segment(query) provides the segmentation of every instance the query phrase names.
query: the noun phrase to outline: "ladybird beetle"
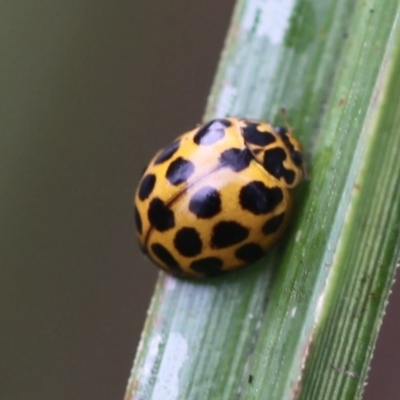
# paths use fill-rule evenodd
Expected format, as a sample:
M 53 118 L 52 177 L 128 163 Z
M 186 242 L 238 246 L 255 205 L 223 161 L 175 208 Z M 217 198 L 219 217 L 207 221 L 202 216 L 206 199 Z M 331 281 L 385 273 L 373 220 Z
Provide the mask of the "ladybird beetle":
M 268 122 L 238 118 L 215 119 L 184 134 L 156 154 L 144 172 L 137 189 L 134 201 L 137 232 L 141 248 L 160 268 L 176 276 L 198 278 L 214 276 L 240 268 L 260 258 L 282 235 L 288 223 L 292 206 L 292 196 L 290 190 L 300 182 L 304 175 L 302 146 L 294 137 L 291 127 L 274 127 Z

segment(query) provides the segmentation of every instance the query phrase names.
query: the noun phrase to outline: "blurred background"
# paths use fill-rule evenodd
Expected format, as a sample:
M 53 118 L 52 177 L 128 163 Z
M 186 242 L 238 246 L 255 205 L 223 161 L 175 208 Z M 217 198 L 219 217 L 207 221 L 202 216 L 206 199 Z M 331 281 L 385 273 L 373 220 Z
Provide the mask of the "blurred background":
M 0 160 L 0 245 L 1 253 L 0 286 L 0 399 L 122 399 L 157 274 L 156 269 L 139 253 L 135 240 L 131 201 L 140 171 L 154 151 L 182 132 L 200 122 L 232 11 L 233 1 L 206 2 L 73 0 L 67 1 L 41 0 L 33 2 L 3 2 L 0 15 L 0 111 L 1 133 Z M 400 288 L 395 288 L 373 362 L 365 399 L 400 399 L 400 334 Z

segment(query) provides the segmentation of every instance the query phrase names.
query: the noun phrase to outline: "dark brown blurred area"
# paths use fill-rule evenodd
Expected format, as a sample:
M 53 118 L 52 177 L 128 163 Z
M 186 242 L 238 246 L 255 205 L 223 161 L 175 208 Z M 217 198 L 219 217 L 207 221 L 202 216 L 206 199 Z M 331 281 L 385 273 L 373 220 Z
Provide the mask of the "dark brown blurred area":
M 86 0 L 25 2 L 4 2 L 0 16 L 0 96 L 1 144 L 0 148 L 1 284 L 0 399 L 122 399 L 157 274 L 156 269 L 142 257 L 135 242 L 132 206 L 132 196 L 140 171 L 154 151 L 178 134 L 200 122 L 231 14 L 233 2 L 123 1 Z M 400 381 L 396 378 L 400 369 L 399 320 L 398 311 L 400 300 L 397 294 L 393 297 L 375 358 L 366 399 L 400 399 Z

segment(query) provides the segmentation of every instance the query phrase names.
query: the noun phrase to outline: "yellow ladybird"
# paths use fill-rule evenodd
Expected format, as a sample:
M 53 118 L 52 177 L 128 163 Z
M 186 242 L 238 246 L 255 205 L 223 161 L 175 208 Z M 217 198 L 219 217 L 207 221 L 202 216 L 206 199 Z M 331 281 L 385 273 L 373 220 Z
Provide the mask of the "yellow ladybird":
M 159 267 L 177 276 L 200 278 L 219 275 L 242 267 L 260 258 L 282 235 L 288 223 L 292 206 L 292 196 L 290 190 L 300 182 L 303 176 L 303 165 L 302 148 L 290 128 L 274 127 L 266 122 L 235 118 L 226 118 L 214 120 L 182 135 L 168 146 L 156 154 L 146 169 L 137 188 L 134 201 L 137 232 L 141 248 Z

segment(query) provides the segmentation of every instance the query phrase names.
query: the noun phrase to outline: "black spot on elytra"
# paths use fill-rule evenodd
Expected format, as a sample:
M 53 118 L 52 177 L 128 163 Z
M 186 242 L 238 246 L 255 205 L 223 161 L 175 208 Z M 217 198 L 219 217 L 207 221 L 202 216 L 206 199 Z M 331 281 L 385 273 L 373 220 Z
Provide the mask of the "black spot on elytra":
M 189 204 L 189 210 L 199 218 L 210 218 L 218 214 L 221 210 L 221 201 L 219 192 L 215 189 L 209 186 L 205 186 L 196 192 L 191 198 Z
M 158 231 L 163 232 L 174 227 L 175 225 L 175 220 L 173 211 L 159 198 L 154 198 L 150 203 L 148 211 L 148 217 L 151 225 Z
M 286 152 L 281 148 L 274 148 L 269 150 L 265 151 L 264 156 L 263 165 L 266 170 L 274 176 L 279 179 L 283 177 L 286 182 L 290 184 L 294 181 L 295 175 L 293 171 L 289 170 L 284 167 L 283 162 L 286 158 Z
M 241 188 L 239 195 L 239 200 L 242 208 L 247 210 L 256 215 L 263 214 L 273 211 L 278 204 L 282 201 L 283 197 L 282 191 L 279 187 L 274 187 L 270 188 L 264 185 L 263 181 L 252 181 L 246 185 Z
M 134 207 L 135 217 L 135 221 L 137 230 L 139 234 L 142 234 L 142 221 L 138 210 L 136 206 Z
M 178 274 L 182 272 L 182 270 L 175 259 L 169 251 L 162 245 L 158 243 L 155 243 L 151 245 L 151 249 L 155 256 L 166 265 L 167 265 L 169 269 L 173 272 Z
M 250 151 L 246 147 L 245 149 L 231 148 L 232 149 L 225 150 L 220 156 L 219 160 L 222 166 L 228 167 L 234 171 L 237 172 L 241 171 L 248 167 L 253 157 Z
M 275 131 L 280 135 L 285 145 L 288 149 L 291 154 L 294 150 L 294 147 L 290 140 L 288 136 L 288 129 L 280 126 L 277 127 L 275 127 Z
M 229 247 L 238 243 L 239 243 L 248 237 L 249 233 L 248 229 L 240 224 L 234 221 L 221 221 L 214 226 L 212 234 L 211 243 L 211 247 L 218 249 Z
M 292 159 L 295 164 L 300 167 L 303 163 L 303 158 L 302 154 L 298 151 L 293 151 L 291 154 Z
M 261 146 L 265 146 L 272 143 L 276 140 L 273 134 L 269 132 L 262 132 L 257 129 L 258 124 L 252 123 L 247 122 L 247 123 L 246 127 L 242 128 L 245 141 L 249 143 Z
M 139 199 L 143 201 L 144 200 L 150 195 L 154 188 L 156 180 L 156 178 L 154 174 L 149 174 L 145 176 L 144 176 L 140 184 L 138 195 Z
M 223 273 L 222 268 L 223 264 L 222 260 L 216 257 L 204 257 L 206 258 L 199 259 L 191 263 L 190 267 L 193 271 L 204 274 L 204 275 L 209 277 L 221 275 Z
M 243 261 L 248 262 L 254 262 L 260 258 L 264 255 L 264 251 L 263 250 L 258 244 L 254 243 L 249 243 L 242 246 L 236 250 L 235 255 L 237 258 Z
M 193 173 L 195 169 L 194 165 L 191 161 L 183 159 L 182 157 L 179 157 L 171 163 L 168 168 L 166 173 L 166 177 L 172 185 L 178 185 L 188 180 Z
M 197 255 L 201 253 L 202 248 L 202 244 L 199 233 L 196 229 L 188 227 L 184 227 L 179 230 L 176 234 L 174 240 L 174 244 L 178 252 L 182 255 L 188 257 L 192 257 Z
M 303 157 L 301 152 L 295 149 L 288 135 L 288 132 L 286 128 L 277 126 L 279 127 L 274 128 L 276 132 L 280 135 L 291 156 L 292 159 L 295 164 L 300 167 L 302 165 L 303 161 Z
M 196 144 L 201 145 L 212 145 L 220 140 L 224 137 L 225 133 L 225 129 L 231 125 L 230 121 L 222 119 L 216 119 L 211 121 L 205 125 L 201 128 L 199 130 L 195 135 L 193 139 Z
M 178 149 L 180 145 L 180 141 L 178 140 L 176 141 L 175 141 L 163 150 L 157 157 L 154 162 L 155 165 L 160 164 L 168 160 L 175 154 Z
M 269 219 L 265 223 L 262 228 L 262 232 L 266 235 L 275 233 L 279 228 L 282 225 L 285 215 L 286 214 L 282 213 Z

